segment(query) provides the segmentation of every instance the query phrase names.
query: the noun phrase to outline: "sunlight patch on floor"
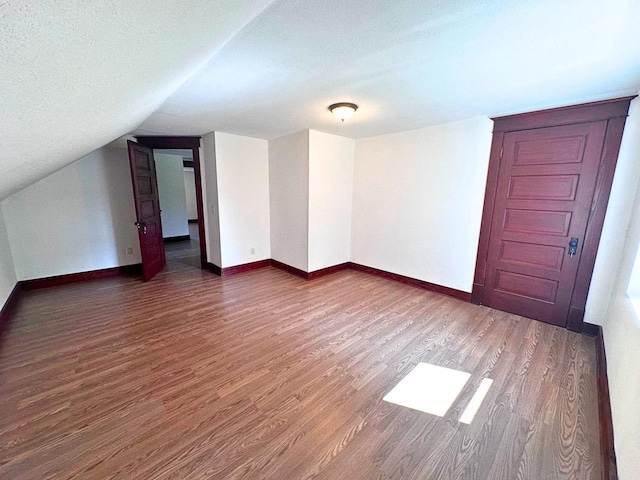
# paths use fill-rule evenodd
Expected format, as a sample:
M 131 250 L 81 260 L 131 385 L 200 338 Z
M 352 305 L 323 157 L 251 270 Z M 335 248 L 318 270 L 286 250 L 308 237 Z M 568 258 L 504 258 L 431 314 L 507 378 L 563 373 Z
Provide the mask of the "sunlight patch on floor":
M 461 423 L 470 424 L 473 420 L 491 386 L 493 382 L 493 379 L 484 378 L 481 382 L 478 388 L 467 406 L 463 412 L 459 420 Z
M 471 377 L 470 373 L 426 363 L 420 363 L 393 388 L 382 400 L 423 412 L 443 417 L 447 412 Z M 479 386 L 463 412 L 459 420 L 462 423 L 470 424 L 473 420 L 492 384 L 493 380 L 485 378 L 480 382 Z
M 472 375 L 469 373 L 425 363 L 420 363 L 392 389 L 382 400 L 435 415 L 444 416 Z

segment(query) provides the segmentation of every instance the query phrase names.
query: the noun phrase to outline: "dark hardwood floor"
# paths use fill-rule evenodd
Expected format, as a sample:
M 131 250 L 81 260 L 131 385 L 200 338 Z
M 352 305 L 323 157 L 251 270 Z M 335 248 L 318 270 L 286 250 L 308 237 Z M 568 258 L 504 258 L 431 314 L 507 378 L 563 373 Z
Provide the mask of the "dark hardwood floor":
M 167 262 L 171 268 L 172 264 L 175 268 L 180 265 L 200 269 L 200 247 L 198 229 L 198 225 L 190 222 L 189 227 L 189 235 L 190 239 L 185 241 L 165 243 L 164 245 Z
M 197 269 L 177 256 L 169 261 L 168 270 L 149 283 L 122 277 L 27 292 L 0 346 L 0 479 L 82 478 L 163 479 L 175 478 L 322 479 L 598 479 L 600 472 L 594 340 L 559 328 L 464 302 L 355 271 L 344 271 L 309 282 L 271 267 L 222 278 Z M 383 396 L 421 361 L 471 372 L 471 380 L 443 419 L 382 401 Z M 473 423 L 464 425 L 457 419 L 484 376 L 495 380 Z

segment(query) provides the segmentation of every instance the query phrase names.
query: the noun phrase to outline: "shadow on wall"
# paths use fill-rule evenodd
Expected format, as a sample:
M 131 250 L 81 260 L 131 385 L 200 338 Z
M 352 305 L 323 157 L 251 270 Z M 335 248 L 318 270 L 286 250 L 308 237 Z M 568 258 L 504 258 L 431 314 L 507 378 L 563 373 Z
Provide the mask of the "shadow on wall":
M 110 147 L 101 149 L 103 159 L 101 163 L 102 173 L 99 177 L 104 182 L 107 204 L 95 207 L 105 209 L 103 221 L 111 225 L 112 238 L 111 243 L 113 250 L 111 254 L 117 261 L 118 266 L 140 263 L 141 259 L 137 230 L 134 224 L 136 217 L 127 149 Z M 90 198 L 91 192 L 86 192 L 86 196 Z

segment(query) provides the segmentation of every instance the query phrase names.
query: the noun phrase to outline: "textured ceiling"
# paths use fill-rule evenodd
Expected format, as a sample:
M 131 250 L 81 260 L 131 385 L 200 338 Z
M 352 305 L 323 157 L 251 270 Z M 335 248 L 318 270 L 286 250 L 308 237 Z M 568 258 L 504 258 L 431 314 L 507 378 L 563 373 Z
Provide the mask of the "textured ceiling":
M 0 199 L 36 181 L 135 128 L 230 39 L 266 7 L 270 0 L 108 0 L 2 0 L 0 4 L 0 100 Z
M 127 133 L 202 134 L 213 130 L 269 138 L 309 128 L 356 138 L 411 129 L 479 115 L 506 114 L 637 93 L 640 86 L 640 0 L 484 0 L 183 0 L 0 0 L 0 126 L 0 199 Z M 336 101 L 354 101 L 361 106 L 356 116 L 341 125 L 325 108 Z
M 199 134 L 214 130 L 270 138 L 309 128 L 356 138 L 417 128 L 480 115 L 500 115 L 637 93 L 640 86 L 640 2 L 636 0 L 491 0 L 387 0 L 287 0 L 276 2 L 231 41 L 140 126 L 140 132 Z M 361 109 L 347 122 L 340 124 L 325 108 L 336 101 L 354 101 Z

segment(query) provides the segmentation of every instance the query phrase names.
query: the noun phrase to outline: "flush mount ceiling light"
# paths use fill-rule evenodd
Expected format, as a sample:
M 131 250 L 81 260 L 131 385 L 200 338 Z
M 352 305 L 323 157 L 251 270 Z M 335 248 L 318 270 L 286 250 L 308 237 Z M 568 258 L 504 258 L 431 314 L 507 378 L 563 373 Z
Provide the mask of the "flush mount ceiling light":
M 340 103 L 336 103 L 329 106 L 328 109 L 332 112 L 335 117 L 339 119 L 343 122 L 352 116 L 359 107 L 353 103 L 342 102 Z

